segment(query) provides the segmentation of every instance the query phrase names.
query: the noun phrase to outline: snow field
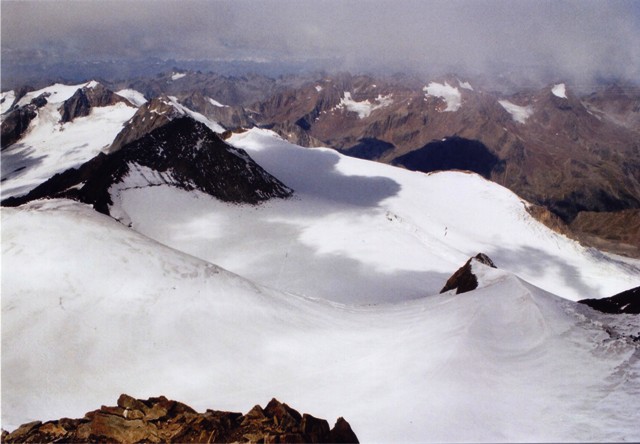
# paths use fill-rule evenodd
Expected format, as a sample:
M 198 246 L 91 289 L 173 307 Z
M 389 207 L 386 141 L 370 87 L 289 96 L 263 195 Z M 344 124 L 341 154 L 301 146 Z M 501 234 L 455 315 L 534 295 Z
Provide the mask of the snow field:
M 284 141 L 269 131 L 254 129 L 229 139 L 232 144 L 247 151 L 262 167 L 296 191 L 292 199 L 269 202 L 258 207 L 229 205 L 200 194 L 188 193 L 166 187 L 134 189 L 122 193 L 120 205 L 135 229 L 165 244 L 219 265 L 262 284 L 284 291 L 351 304 L 387 302 L 410 299 L 439 292 L 448 277 L 470 257 L 480 252 L 488 254 L 497 265 L 550 292 L 572 300 L 611 295 L 635 286 L 640 275 L 640 262 L 609 256 L 587 249 L 538 223 L 526 212 L 526 203 L 508 190 L 473 174 L 461 172 L 445 172 L 426 175 L 340 155 L 333 150 L 301 148 Z
M 3 181 L 1 191 L 2 199 L 12 196 L 19 196 L 25 194 L 57 173 L 76 167 L 96 156 L 100 152 L 109 147 L 126 122 L 135 114 L 136 108 L 120 103 L 110 106 L 93 108 L 88 116 L 76 118 L 71 122 L 60 124 L 61 115 L 55 103 L 49 103 L 38 110 L 38 115 L 31 121 L 25 137 L 2 152 L 2 175 Z
M 298 297 L 269 290 L 211 264 L 166 247 L 82 205 L 61 199 L 3 210 L 2 277 L 3 427 L 10 429 L 29 420 L 64 416 L 77 417 L 124 392 L 140 397 L 163 395 L 183 401 L 199 410 L 211 407 L 244 412 L 274 396 L 297 408 L 331 420 L 344 415 L 363 442 L 610 440 L 637 439 L 638 399 L 625 395 L 638 389 L 637 378 L 618 385 L 620 372 L 638 372 L 638 361 L 632 359 L 635 349 L 622 340 L 605 347 L 603 329 L 577 312 L 571 302 L 558 299 L 500 270 L 480 270 L 485 287 L 463 295 L 438 295 L 401 303 L 356 307 Z

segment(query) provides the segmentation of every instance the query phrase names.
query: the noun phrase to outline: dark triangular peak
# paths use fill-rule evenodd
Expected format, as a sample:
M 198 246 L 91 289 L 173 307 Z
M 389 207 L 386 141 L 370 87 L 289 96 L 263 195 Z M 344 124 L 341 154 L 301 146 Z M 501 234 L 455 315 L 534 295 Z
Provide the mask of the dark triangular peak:
M 472 269 L 472 263 L 474 262 L 493 268 L 497 268 L 491 259 L 485 253 L 478 253 L 475 257 L 471 258 L 459 269 L 450 277 L 443 288 L 440 292 L 441 293 L 456 289 L 456 294 L 459 294 L 471 291 L 478 287 L 478 281 Z
M 69 122 L 78 117 L 83 117 L 89 115 L 93 107 L 104 107 L 113 105 L 120 102 L 130 104 L 127 100 L 108 89 L 98 82 L 92 82 L 79 89 L 68 99 L 60 106 L 59 110 L 62 116 L 61 123 Z
M 93 205 L 96 210 L 108 215 L 115 195 L 124 189 L 166 184 L 186 190 L 199 190 L 225 202 L 256 204 L 272 198 L 286 198 L 294 192 L 268 173 L 252 160 L 246 152 L 229 145 L 205 125 L 187 117 L 180 117 L 154 130 L 115 152 L 108 154 L 100 154 L 77 169 L 68 170 L 51 178 L 23 197 L 6 199 L 2 204 L 8 206 L 16 206 L 35 199 L 57 197 L 70 198 Z
M 126 145 L 137 140 L 152 131 L 165 125 L 176 118 L 184 116 L 185 113 L 177 109 L 166 96 L 161 96 L 153 99 L 140 106 L 138 110 L 116 137 L 109 149 L 109 152 L 114 152 Z
M 587 305 L 597 310 L 605 313 L 622 314 L 640 314 L 640 286 L 622 292 L 610 297 L 606 297 L 601 299 L 588 299 L 580 300 L 579 302 Z

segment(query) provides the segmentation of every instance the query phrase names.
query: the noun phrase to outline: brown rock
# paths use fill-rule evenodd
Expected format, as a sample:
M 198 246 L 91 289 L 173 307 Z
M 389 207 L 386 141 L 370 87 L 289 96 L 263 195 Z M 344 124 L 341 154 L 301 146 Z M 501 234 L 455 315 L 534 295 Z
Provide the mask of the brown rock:
M 117 402 L 118 407 L 125 409 L 145 411 L 149 408 L 143 402 L 125 394 L 121 394 Z
M 474 257 L 469 259 L 464 266 L 457 270 L 447 281 L 440 293 L 443 293 L 455 289 L 457 294 L 464 293 L 476 289 L 478 285 L 477 277 L 473 274 L 471 265 L 473 261 L 483 264 L 492 268 L 497 268 L 489 257 L 483 253 L 479 253 Z
M 196 443 L 230 442 L 287 443 L 358 442 L 347 422 L 340 418 L 331 432 L 327 421 L 308 414 L 302 414 L 273 398 L 264 410 L 257 405 L 246 414 L 208 410 L 204 413 L 198 413 L 187 405 L 163 397 L 140 400 L 121 394 L 117 407 L 102 406 L 100 410 L 88 412 L 83 419 L 72 419 L 64 418 L 43 424 L 38 421 L 23 425 L 12 433 L 3 433 L 2 443 L 85 442 L 131 444 L 140 442 L 151 443 L 159 442 Z
M 353 431 L 350 425 L 344 418 L 340 417 L 336 422 L 335 426 L 330 432 L 330 437 L 329 442 L 336 443 L 360 443 L 357 437 Z

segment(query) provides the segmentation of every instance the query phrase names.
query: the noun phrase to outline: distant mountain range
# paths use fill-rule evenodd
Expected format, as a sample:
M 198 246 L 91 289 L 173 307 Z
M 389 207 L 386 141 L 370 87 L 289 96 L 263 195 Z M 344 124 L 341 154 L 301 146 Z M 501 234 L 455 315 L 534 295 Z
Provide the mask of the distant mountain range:
M 514 191 L 531 202 L 548 209 L 572 229 L 575 236 L 585 242 L 625 254 L 640 255 L 640 230 L 635 223 L 625 229 L 621 227 L 630 214 L 640 219 L 640 89 L 635 85 L 615 83 L 602 86 L 590 93 L 574 90 L 570 84 L 560 82 L 541 89 L 521 91 L 507 95 L 483 88 L 483 81 L 465 80 L 452 76 L 426 81 L 407 76 L 377 78 L 345 74 L 313 78 L 310 74 L 273 79 L 259 75 L 232 77 L 192 71 L 170 71 L 163 75 L 108 84 L 112 90 L 137 91 L 143 99 L 173 97 L 183 105 L 227 129 L 258 127 L 272 129 L 289 141 L 305 146 L 328 146 L 352 156 L 374 160 L 424 172 L 452 169 L 471 170 Z M 16 142 L 19 131 L 25 129 L 36 103 L 15 110 L 3 119 L 3 146 Z M 12 100 L 26 93 L 22 90 L 5 96 L 3 110 L 8 109 Z M 607 220 L 621 219 L 604 227 L 599 222 L 606 215 Z

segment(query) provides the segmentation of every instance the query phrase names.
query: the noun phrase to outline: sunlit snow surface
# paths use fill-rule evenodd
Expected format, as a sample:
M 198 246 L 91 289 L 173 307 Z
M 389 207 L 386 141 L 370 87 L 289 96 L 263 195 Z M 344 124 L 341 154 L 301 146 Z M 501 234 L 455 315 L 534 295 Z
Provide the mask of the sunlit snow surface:
M 345 416 L 363 442 L 492 441 L 612 441 L 640 439 L 640 399 L 638 351 L 629 339 L 611 337 L 624 328 L 638 334 L 638 316 L 607 317 L 534 288 L 502 270 L 477 270 L 485 287 L 463 295 L 436 295 L 389 305 L 345 306 L 268 290 L 213 265 L 164 246 L 80 204 L 55 200 L 2 209 L 2 426 L 7 429 L 35 419 L 78 417 L 102 404 L 112 403 L 122 391 L 138 397 L 163 395 L 186 402 L 201 411 L 212 408 L 246 412 L 256 403 L 264 404 L 274 396 L 301 410 L 331 420 Z
M 343 156 L 332 150 L 299 148 L 264 130 L 255 129 L 233 136 L 228 142 L 247 151 L 261 166 L 295 190 L 294 197 L 254 206 L 226 204 L 202 193 L 182 191 L 162 184 L 170 179 L 139 167 L 118 188 L 112 211 L 125 225 L 80 204 L 64 200 L 35 201 L 19 208 L 2 208 L 2 427 L 10 430 L 27 421 L 80 416 L 127 393 L 140 398 L 162 395 L 185 402 L 201 411 L 210 408 L 245 412 L 276 397 L 297 409 L 331 420 L 344 415 L 363 442 L 490 441 L 640 441 L 640 368 L 638 346 L 629 337 L 640 334 L 640 317 L 603 315 L 531 285 L 572 300 L 609 295 L 638 285 L 639 261 L 615 257 L 582 247 L 536 222 L 525 210 L 526 203 L 511 192 L 476 175 L 459 172 L 423 174 Z M 40 159 L 2 185 L 27 187 L 62 168 L 66 152 L 76 164 L 86 153 L 71 149 L 71 143 L 94 143 L 88 132 L 126 121 L 123 109 L 94 109 L 92 119 L 77 118 L 60 132 L 54 112 L 43 110 L 27 139 L 41 132 Z M 437 294 L 447 278 L 473 254 L 487 253 L 500 269 L 472 265 L 482 288 L 462 295 Z M 74 91 L 58 88 L 57 101 Z
M 16 143 L 2 151 L 2 180 L 1 193 L 2 199 L 12 196 L 23 195 L 55 174 L 78 166 L 94 157 L 100 152 L 109 147 L 126 122 L 133 116 L 137 108 L 120 103 L 110 106 L 93 108 L 89 116 L 75 118 L 72 122 L 60 123 L 61 117 L 59 103 L 51 102 L 38 110 L 38 115 L 31 121 L 25 136 Z M 71 89 L 78 86 L 60 88 L 49 97 L 63 102 L 72 95 Z
M 229 142 L 245 150 L 270 173 L 295 190 L 294 198 L 284 200 L 274 200 L 257 207 L 226 204 L 202 194 L 182 191 L 166 186 L 128 189 L 115 204 L 137 230 L 168 245 L 224 267 L 243 276 L 282 291 L 347 303 L 374 303 L 412 299 L 439 292 L 448 277 L 471 256 L 481 252 L 488 254 L 500 268 L 510 271 L 546 290 L 573 300 L 611 295 L 638 285 L 640 262 L 615 258 L 587 249 L 543 226 L 529 215 L 522 200 L 510 191 L 475 174 L 448 172 L 427 175 L 341 155 L 333 150 L 301 148 L 286 142 L 269 131 L 254 129 L 232 137 Z

